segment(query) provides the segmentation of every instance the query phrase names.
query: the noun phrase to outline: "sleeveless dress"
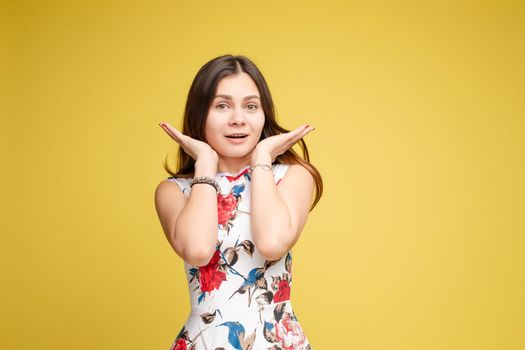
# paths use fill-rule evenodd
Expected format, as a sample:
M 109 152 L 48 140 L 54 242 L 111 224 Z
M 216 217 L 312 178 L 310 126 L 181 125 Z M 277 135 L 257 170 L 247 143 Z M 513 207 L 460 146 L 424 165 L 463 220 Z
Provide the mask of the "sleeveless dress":
M 218 236 L 215 253 L 206 266 L 193 266 L 184 261 L 184 267 L 186 274 L 191 304 L 191 311 L 169 350 L 308 350 L 312 349 L 292 308 L 290 297 L 292 278 L 292 255 L 290 251 L 278 260 L 268 261 L 262 257 L 254 244 L 250 230 L 250 167 L 246 166 L 236 174 L 221 172 L 217 173 L 215 178 L 218 182 L 221 190 L 217 195 L 218 221 Z M 167 180 L 177 183 L 186 197 L 189 197 L 191 179 L 168 177 Z M 276 184 L 282 179 L 289 165 L 276 163 L 271 166 Z

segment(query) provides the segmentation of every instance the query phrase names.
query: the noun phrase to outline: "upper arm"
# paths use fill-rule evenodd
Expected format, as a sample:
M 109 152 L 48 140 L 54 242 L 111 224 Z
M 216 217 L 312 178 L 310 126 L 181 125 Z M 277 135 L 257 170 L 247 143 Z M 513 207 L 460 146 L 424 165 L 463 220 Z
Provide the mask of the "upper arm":
M 283 200 L 285 202 L 290 214 L 291 226 L 293 237 L 292 245 L 297 241 L 306 222 L 310 209 L 315 182 L 313 176 L 306 168 L 299 164 L 290 164 L 288 169 L 282 179 L 278 184 L 277 189 L 279 194 Z
M 187 199 L 178 184 L 168 180 L 164 180 L 158 184 L 155 193 L 155 207 L 163 230 L 170 244 L 180 257 L 181 255 L 181 249 L 175 246 L 174 239 L 175 233 L 175 226 L 180 213 L 185 206 L 187 201 Z

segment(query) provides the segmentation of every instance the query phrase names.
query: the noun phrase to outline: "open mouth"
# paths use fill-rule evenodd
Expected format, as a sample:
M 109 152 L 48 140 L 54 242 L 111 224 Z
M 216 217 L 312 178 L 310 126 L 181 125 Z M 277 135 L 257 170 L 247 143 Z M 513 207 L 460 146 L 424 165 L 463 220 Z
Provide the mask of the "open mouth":
M 243 134 L 239 133 L 240 134 L 235 133 L 237 134 L 233 134 L 225 135 L 225 136 L 228 140 L 229 143 L 239 145 L 244 143 L 248 136 L 247 134 Z
M 243 134 L 234 134 L 230 135 L 226 135 L 227 138 L 236 139 L 242 139 L 247 137 L 249 135 Z

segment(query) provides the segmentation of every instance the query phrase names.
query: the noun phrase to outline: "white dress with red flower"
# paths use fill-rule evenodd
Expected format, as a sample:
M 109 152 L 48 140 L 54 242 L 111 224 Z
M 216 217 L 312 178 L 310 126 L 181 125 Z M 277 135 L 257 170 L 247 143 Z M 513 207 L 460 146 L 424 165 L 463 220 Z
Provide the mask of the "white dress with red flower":
M 292 278 L 292 256 L 291 251 L 277 261 L 268 261 L 262 257 L 253 242 L 250 230 L 250 188 L 251 178 L 248 165 L 235 174 L 220 172 L 215 175 L 222 193 L 217 194 L 218 222 L 218 236 L 215 254 L 206 266 L 193 266 L 184 261 L 191 302 L 191 312 L 169 350 L 308 350 L 312 349 L 292 308 L 290 297 Z M 167 177 L 168 180 L 177 183 L 187 198 L 191 194 L 190 178 Z M 272 167 L 276 184 L 283 178 L 289 165 L 274 163 Z

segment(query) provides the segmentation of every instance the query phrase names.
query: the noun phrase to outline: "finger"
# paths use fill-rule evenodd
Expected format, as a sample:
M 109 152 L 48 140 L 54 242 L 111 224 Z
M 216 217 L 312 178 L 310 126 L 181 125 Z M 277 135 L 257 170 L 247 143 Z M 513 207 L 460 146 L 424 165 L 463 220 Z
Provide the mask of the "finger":
M 304 126 L 302 130 L 301 129 L 302 134 L 306 134 L 315 129 L 314 127 L 310 125 L 305 125 L 307 126 Z
M 309 128 L 309 125 L 307 124 L 303 124 L 305 125 L 302 125 L 295 129 L 293 133 L 295 134 L 299 134 L 303 132 L 305 130 Z
M 174 134 L 178 136 L 179 136 L 180 132 L 175 128 L 169 124 L 164 122 L 163 121 L 160 125 L 166 130 L 169 131 Z
M 300 131 L 294 134 L 291 139 L 294 144 L 297 142 L 313 130 L 315 129 L 313 127 L 309 125 L 305 125 L 298 128 L 299 130 Z M 297 131 L 297 130 L 298 129 L 294 130 Z
M 303 125 L 290 132 L 289 133 L 290 139 L 294 140 L 298 137 L 299 139 L 303 137 L 308 132 L 313 128 L 310 125 L 306 124 Z
M 160 123 L 161 126 L 170 137 L 172 137 L 175 141 L 180 142 L 182 134 L 176 129 L 167 123 Z
M 285 136 L 286 143 L 288 144 L 292 143 L 293 144 L 299 139 L 304 136 L 303 132 L 307 129 L 309 125 L 306 124 L 299 127 L 284 134 Z

